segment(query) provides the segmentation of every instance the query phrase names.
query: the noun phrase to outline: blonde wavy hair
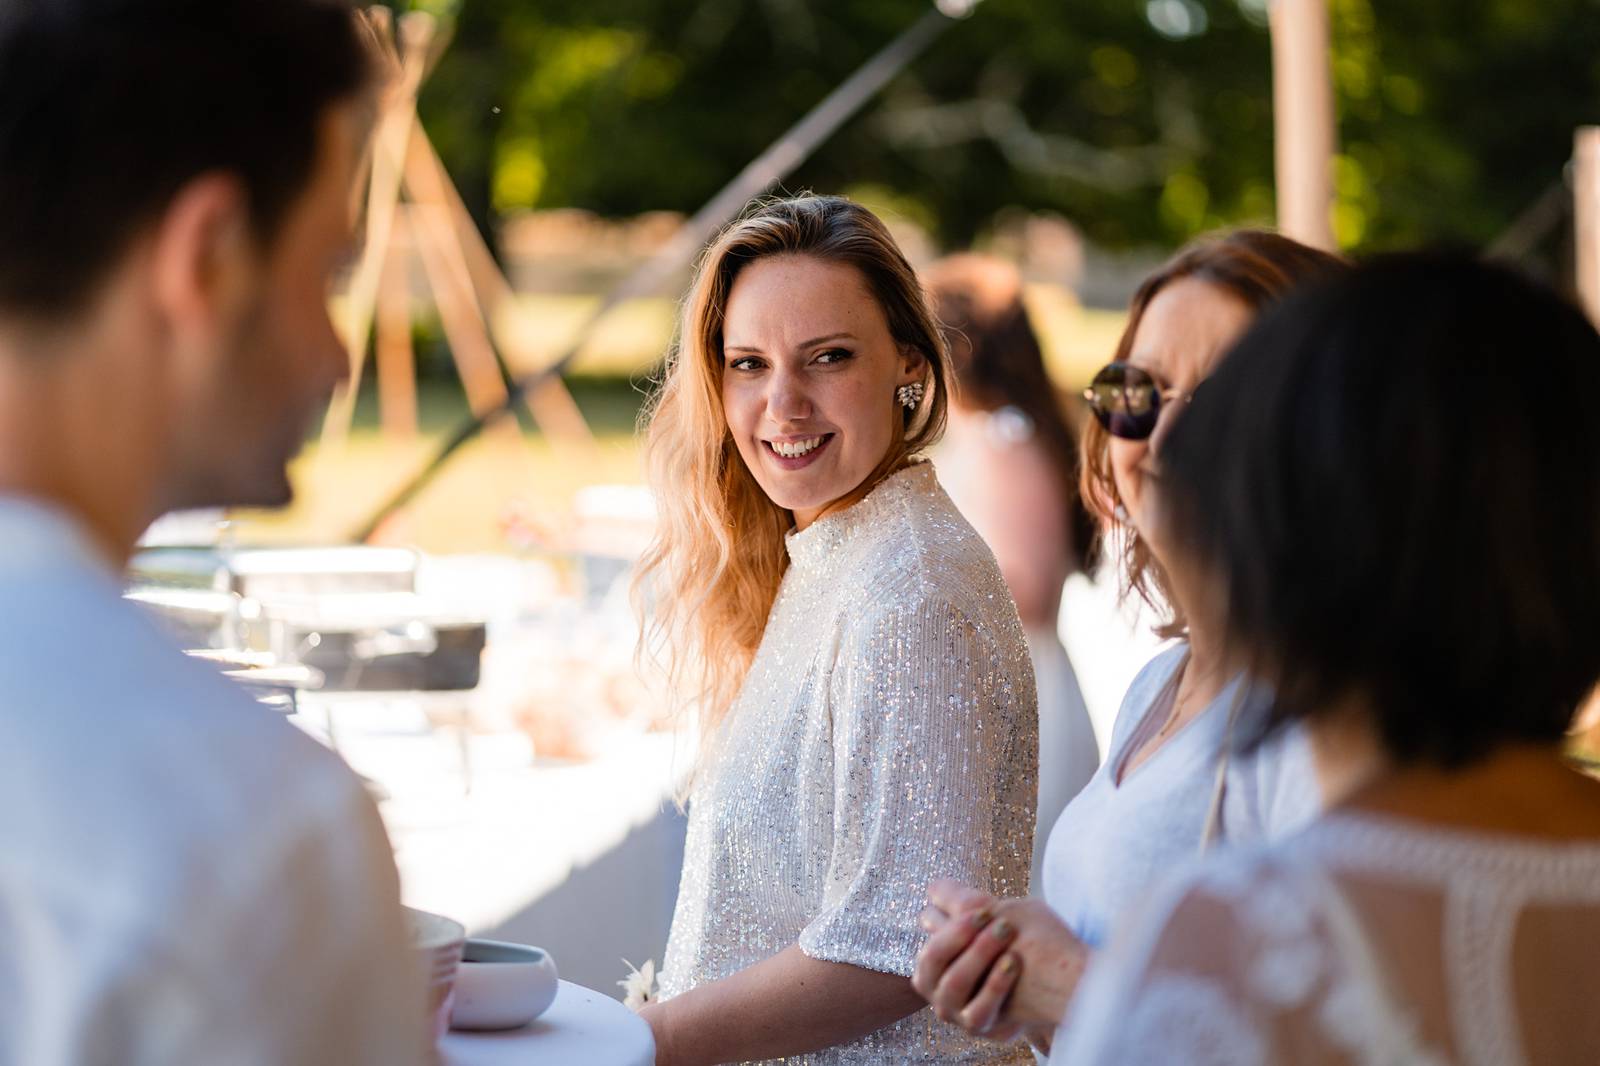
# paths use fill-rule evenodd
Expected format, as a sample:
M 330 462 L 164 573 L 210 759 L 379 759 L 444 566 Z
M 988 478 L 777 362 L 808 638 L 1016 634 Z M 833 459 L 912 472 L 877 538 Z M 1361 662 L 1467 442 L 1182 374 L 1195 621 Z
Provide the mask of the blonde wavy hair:
M 892 338 L 903 348 L 921 352 L 926 369 L 924 397 L 916 409 L 904 411 L 905 432 L 863 484 L 867 489 L 937 441 L 944 427 L 951 376 L 946 348 L 918 278 L 880 219 L 865 208 L 841 197 L 806 195 L 758 202 L 722 231 L 703 254 L 682 308 L 678 339 L 642 417 L 646 471 L 658 505 L 658 532 L 641 560 L 633 591 L 643 615 L 640 654 L 664 667 L 673 696 L 696 716 L 702 751 L 728 712 L 751 665 L 788 562 L 783 539 L 793 524 L 792 515 L 768 499 L 738 454 L 722 408 L 723 326 L 729 294 L 740 271 L 760 258 L 784 255 L 807 256 L 856 268 L 883 309 Z

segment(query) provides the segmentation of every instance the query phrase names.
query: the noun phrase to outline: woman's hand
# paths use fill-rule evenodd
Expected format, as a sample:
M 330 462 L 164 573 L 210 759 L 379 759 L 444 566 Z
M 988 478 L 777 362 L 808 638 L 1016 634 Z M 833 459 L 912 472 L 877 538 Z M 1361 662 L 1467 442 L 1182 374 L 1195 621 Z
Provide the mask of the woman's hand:
M 912 985 L 933 1007 L 937 1016 L 974 1034 L 1009 1041 L 1024 1032 L 1036 1043 L 1045 1043 L 1064 1016 L 1088 957 L 1088 949 L 1073 935 L 1043 901 L 1036 898 L 1003 900 L 952 881 L 942 880 L 930 885 L 930 907 L 923 913 L 923 925 L 931 934 L 919 957 Z

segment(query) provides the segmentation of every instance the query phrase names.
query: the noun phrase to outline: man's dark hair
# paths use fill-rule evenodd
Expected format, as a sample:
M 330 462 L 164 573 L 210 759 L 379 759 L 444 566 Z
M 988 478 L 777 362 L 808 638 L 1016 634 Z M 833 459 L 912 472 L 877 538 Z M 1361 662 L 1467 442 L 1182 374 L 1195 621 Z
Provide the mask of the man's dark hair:
M 1600 392 L 1600 335 L 1572 305 L 1508 269 L 1442 253 L 1384 258 L 1293 297 L 1264 315 L 1238 343 L 1176 424 L 1162 452 L 1174 534 L 1225 594 L 1228 635 L 1278 691 L 1261 733 L 1318 713 L 1346 694 L 1368 700 L 1382 744 L 1399 761 L 1460 767 L 1509 742 L 1557 743 L 1600 674 L 1600 452 L 1594 411 Z
M 264 244 L 270 242 L 287 208 L 304 191 L 317 155 L 319 121 L 329 106 L 354 95 L 368 80 L 368 60 L 349 5 L 331 0 L 6 0 L 0 14 L 0 313 L 50 319 L 79 308 L 118 260 L 140 228 L 154 221 L 186 182 L 208 171 L 236 174 L 247 190 L 253 228 Z

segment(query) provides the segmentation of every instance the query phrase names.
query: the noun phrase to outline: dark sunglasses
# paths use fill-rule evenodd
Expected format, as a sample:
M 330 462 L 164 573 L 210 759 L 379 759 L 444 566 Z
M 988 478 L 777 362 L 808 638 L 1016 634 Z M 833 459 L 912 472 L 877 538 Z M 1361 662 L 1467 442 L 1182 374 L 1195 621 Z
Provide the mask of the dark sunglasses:
M 1112 362 L 1099 371 L 1083 394 L 1100 425 L 1112 436 L 1127 440 L 1146 440 L 1154 433 L 1163 402 L 1189 402 L 1194 394 L 1161 386 L 1150 373 L 1124 362 Z

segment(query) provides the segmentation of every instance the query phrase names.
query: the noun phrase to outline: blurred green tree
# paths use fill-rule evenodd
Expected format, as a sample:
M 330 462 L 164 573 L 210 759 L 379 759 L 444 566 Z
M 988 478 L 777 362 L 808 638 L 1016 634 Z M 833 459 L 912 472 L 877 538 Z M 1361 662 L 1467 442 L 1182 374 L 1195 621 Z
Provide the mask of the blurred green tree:
M 986 0 L 808 161 L 788 185 L 834 191 L 867 185 L 894 190 L 897 203 L 951 245 L 969 242 L 1007 205 L 1059 211 L 1103 245 L 1172 244 L 1217 225 L 1271 220 L 1273 212 L 1271 77 L 1265 0 Z M 614 216 L 661 208 L 691 211 L 786 126 L 927 7 L 921 0 L 415 0 L 454 23 L 454 41 L 423 93 L 422 116 L 479 220 L 523 208 L 577 206 Z M 1341 149 L 1336 165 L 1336 232 L 1346 247 L 1363 250 L 1427 241 L 1486 242 L 1561 175 L 1575 125 L 1600 120 L 1600 0 L 1331 0 Z

